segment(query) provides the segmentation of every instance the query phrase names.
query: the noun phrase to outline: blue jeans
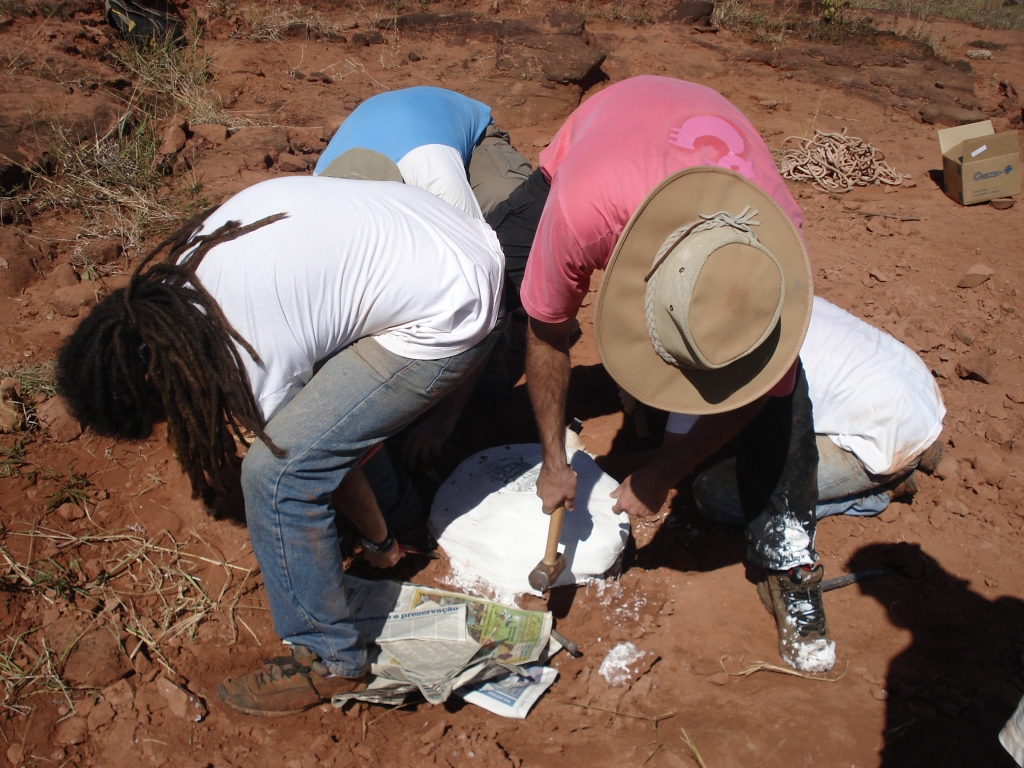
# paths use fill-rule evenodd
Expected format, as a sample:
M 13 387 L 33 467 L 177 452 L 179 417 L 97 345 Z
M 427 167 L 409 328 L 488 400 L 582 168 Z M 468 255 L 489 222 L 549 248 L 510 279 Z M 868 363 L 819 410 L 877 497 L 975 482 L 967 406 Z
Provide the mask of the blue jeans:
M 819 455 L 817 481 L 818 487 L 818 502 L 814 512 L 817 519 L 835 515 L 872 516 L 878 515 L 888 507 L 891 495 L 883 487 L 899 476 L 906 474 L 916 467 L 919 456 L 895 475 L 881 476 L 870 474 L 855 455 L 839 447 L 827 436 L 817 435 L 816 440 Z M 740 505 L 736 476 L 735 459 L 727 459 L 701 474 L 695 481 L 693 487 L 694 496 L 703 515 L 720 522 L 743 525 L 745 521 Z
M 437 360 L 411 360 L 391 353 L 367 336 L 329 359 L 306 386 L 267 425 L 266 432 L 286 454 L 279 459 L 258 439 L 251 447 L 242 464 L 242 482 L 250 540 L 262 572 L 275 629 L 284 641 L 305 647 L 316 653 L 333 673 L 348 677 L 360 676 L 368 669 L 366 645 L 353 626 L 345 595 L 343 563 L 331 495 L 357 460 L 371 447 L 398 432 L 448 394 L 485 359 L 501 330 L 500 322 L 488 337 L 463 354 Z M 395 505 L 374 487 L 383 511 Z M 377 472 L 367 475 L 373 486 Z

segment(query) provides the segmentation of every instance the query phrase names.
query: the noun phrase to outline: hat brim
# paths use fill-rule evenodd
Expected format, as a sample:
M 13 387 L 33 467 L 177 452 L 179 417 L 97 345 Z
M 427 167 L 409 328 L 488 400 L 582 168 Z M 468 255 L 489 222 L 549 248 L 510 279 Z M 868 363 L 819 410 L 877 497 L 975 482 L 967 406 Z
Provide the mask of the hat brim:
M 376 151 L 357 147 L 352 148 L 337 156 L 319 175 L 324 176 L 348 179 L 376 181 L 389 181 L 404 183 L 400 169 L 395 162 L 385 155 Z
M 595 341 L 602 363 L 619 386 L 639 401 L 662 410 L 695 415 L 707 415 L 735 410 L 764 396 L 781 380 L 797 359 L 810 319 L 813 295 L 813 274 L 803 240 L 788 216 L 770 196 L 740 174 L 714 165 L 688 168 L 666 178 L 636 209 L 613 250 L 599 291 L 595 315 Z M 699 220 L 699 215 L 727 211 L 735 215 L 748 206 L 758 211 L 756 234 L 761 243 L 776 257 L 782 269 L 786 288 L 781 316 L 775 330 L 757 350 L 725 368 L 707 372 L 670 366 L 656 353 L 647 332 L 645 306 L 645 278 L 662 243 L 676 228 Z

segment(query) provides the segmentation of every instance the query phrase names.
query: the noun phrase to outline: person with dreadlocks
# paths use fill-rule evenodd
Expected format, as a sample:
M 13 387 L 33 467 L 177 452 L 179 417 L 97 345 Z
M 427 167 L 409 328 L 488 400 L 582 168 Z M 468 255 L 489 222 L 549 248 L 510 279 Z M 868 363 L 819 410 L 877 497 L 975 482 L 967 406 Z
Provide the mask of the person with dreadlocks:
M 394 565 L 402 555 L 395 539 L 412 525 L 409 500 L 383 450 L 365 462 L 370 452 L 456 388 L 486 358 L 500 331 L 503 259 L 497 238 L 487 225 L 420 189 L 396 183 L 301 177 L 269 180 L 244 190 L 213 211 L 190 222 L 141 261 L 127 287 L 110 293 L 78 326 L 58 355 L 58 386 L 75 417 L 98 433 L 124 439 L 144 439 L 162 414 L 167 420 L 169 441 L 197 496 L 212 505 L 223 498 L 243 429 L 257 436 L 242 462 L 241 477 L 249 534 L 262 574 L 276 631 L 291 648 L 291 655 L 272 659 L 261 669 L 223 682 L 217 692 L 228 707 L 250 714 L 277 715 L 300 711 L 366 684 L 367 652 L 347 607 L 336 509 L 359 529 L 366 558 L 379 568 Z

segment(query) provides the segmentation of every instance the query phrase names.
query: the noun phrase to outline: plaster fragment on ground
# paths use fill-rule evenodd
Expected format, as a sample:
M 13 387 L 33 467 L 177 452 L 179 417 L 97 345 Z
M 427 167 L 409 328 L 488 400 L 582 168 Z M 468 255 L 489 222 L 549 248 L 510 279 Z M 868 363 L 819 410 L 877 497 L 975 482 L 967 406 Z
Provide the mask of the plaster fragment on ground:
M 621 642 L 608 652 L 599 669 L 599 673 L 611 686 L 616 687 L 624 685 L 630 682 L 638 676 L 639 668 L 647 652 L 639 650 L 632 642 Z

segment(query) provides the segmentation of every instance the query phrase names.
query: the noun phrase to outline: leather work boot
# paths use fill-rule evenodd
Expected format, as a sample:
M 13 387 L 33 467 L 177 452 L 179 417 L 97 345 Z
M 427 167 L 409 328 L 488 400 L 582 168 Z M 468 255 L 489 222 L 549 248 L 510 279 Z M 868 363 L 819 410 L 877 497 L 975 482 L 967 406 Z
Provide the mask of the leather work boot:
M 236 711 L 255 716 L 283 716 L 300 712 L 323 703 L 336 694 L 363 690 L 367 687 L 368 675 L 357 678 L 348 678 L 332 675 L 315 654 L 300 646 L 292 646 L 292 655 L 266 659 L 262 668 L 237 678 L 229 678 L 217 686 L 217 693 L 222 702 Z
M 780 654 L 786 663 L 800 671 L 815 673 L 827 672 L 835 664 L 835 644 L 828 632 L 820 587 L 824 572 L 821 564 L 814 567 L 801 566 L 785 571 L 765 571 L 757 586 L 759 596 L 768 611 L 774 616 L 778 629 Z
M 942 458 L 944 451 L 943 444 L 937 439 L 922 453 L 918 462 L 917 468 L 930 475 L 934 472 Z
M 912 471 L 897 481 L 889 488 L 890 500 L 893 501 L 912 498 L 918 492 L 919 488 L 916 470 Z

